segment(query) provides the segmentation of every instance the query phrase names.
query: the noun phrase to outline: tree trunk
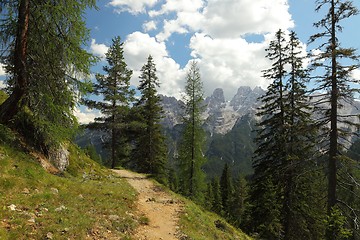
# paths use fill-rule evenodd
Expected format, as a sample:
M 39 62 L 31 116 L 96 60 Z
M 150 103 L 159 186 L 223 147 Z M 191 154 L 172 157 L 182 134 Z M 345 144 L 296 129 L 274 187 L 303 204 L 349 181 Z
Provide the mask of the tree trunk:
M 329 174 L 328 175 L 328 211 L 330 212 L 332 208 L 336 205 L 336 190 L 337 180 L 336 176 L 337 168 L 336 163 L 337 159 L 338 147 L 338 136 L 337 119 L 338 97 L 337 74 L 336 49 L 335 19 L 334 6 L 334 0 L 332 2 L 332 35 L 331 39 L 332 63 L 332 71 L 331 84 L 332 88 L 331 93 L 331 108 L 330 119 L 331 123 L 330 136 L 330 143 L 328 169 Z
M 28 86 L 27 71 L 27 46 L 29 31 L 30 2 L 30 0 L 21 0 L 19 4 L 18 13 L 17 32 L 15 44 L 14 55 L 15 82 L 13 91 L 9 97 L 0 107 L 0 122 L 5 123 L 9 122 L 19 111 L 19 103 L 25 94 L 27 90 Z
M 332 0 L 331 11 L 332 24 L 331 35 L 331 48 L 332 60 L 331 93 L 331 99 L 330 122 L 331 125 L 330 130 L 330 144 L 328 166 L 328 194 L 327 205 L 328 216 L 330 216 L 333 209 L 337 202 L 336 192 L 337 184 L 337 168 L 338 140 L 337 115 L 338 101 L 337 71 L 336 52 L 336 34 L 335 5 L 334 0 Z M 327 239 L 334 239 L 334 233 L 327 229 Z
M 192 95 L 192 130 L 191 155 L 191 163 L 190 180 L 190 196 L 194 197 L 194 180 L 195 162 L 195 86 L 193 86 L 192 93 L 193 97 Z

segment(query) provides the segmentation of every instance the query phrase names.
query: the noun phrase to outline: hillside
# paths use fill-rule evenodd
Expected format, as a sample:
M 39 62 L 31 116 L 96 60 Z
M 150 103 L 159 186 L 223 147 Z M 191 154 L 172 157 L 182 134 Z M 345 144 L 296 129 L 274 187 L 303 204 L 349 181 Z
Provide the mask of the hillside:
M 83 154 L 81 150 L 69 143 L 70 159 L 70 164 L 66 171 L 56 175 L 48 173 L 39 163 L 40 160 L 45 161 L 43 157 L 24 144 L 7 128 L 0 126 L 0 203 L 2 207 L 0 214 L 0 239 L 152 239 L 141 236 L 141 226 L 150 225 L 152 220 L 138 207 L 138 193 L 129 184 L 127 180 L 116 173 L 103 168 Z M 172 193 L 162 186 L 155 183 L 159 190 L 171 196 L 174 202 L 180 202 L 182 206 L 178 216 L 179 220 L 176 224 L 177 238 L 182 239 L 251 239 L 236 230 L 216 215 L 208 213 L 189 201 Z M 156 227 L 150 231 L 157 231 Z M 145 181 L 151 181 L 144 177 Z

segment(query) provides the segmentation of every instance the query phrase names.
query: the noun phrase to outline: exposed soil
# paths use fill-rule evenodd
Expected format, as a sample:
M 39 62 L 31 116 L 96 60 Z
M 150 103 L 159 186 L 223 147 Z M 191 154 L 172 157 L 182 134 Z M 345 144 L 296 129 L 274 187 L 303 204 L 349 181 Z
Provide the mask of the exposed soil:
M 149 219 L 148 224 L 141 225 L 136 231 L 135 235 L 133 237 L 138 240 L 176 240 L 179 229 L 177 223 L 179 214 L 182 208 L 182 204 L 179 200 L 175 199 L 169 194 L 164 191 L 161 187 L 156 185 L 150 180 L 146 178 L 146 176 L 124 170 L 113 170 L 122 177 L 127 179 L 131 186 L 135 188 L 139 194 L 137 206 L 139 212 Z

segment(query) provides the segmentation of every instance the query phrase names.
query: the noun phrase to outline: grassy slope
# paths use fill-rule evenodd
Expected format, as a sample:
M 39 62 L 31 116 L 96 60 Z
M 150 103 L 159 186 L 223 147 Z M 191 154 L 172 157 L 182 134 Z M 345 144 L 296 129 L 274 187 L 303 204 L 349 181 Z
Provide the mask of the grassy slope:
M 189 201 L 185 201 L 186 205 L 185 206 L 184 212 L 181 216 L 180 221 L 180 228 L 186 237 L 183 239 L 204 240 L 208 240 L 212 239 L 221 240 L 251 240 L 251 238 L 245 234 L 228 224 L 221 218 L 217 215 L 206 211 L 201 208 L 195 204 Z M 216 227 L 215 222 L 220 222 L 221 228 Z
M 136 193 L 124 180 L 117 178 L 81 153 L 76 147 L 71 147 L 71 165 L 68 173 L 61 177 L 50 174 L 44 171 L 34 158 L 22 151 L 17 145 L 15 138 L 11 139 L 11 132 L 2 127 L 1 131 L 0 154 L 0 239 L 46 239 L 46 235 L 55 239 L 128 239 L 131 232 L 137 225 L 137 217 L 134 218 Z M 4 144 L 4 137 L 7 138 Z
M 70 146 L 71 155 L 70 160 L 71 165 L 63 176 L 57 176 L 47 173 L 31 155 L 24 152 L 11 131 L 0 125 L 0 239 L 45 239 L 50 236 L 54 239 L 130 239 L 131 232 L 142 222 L 146 223 L 143 216 L 137 216 L 135 207 L 136 193 L 125 180 L 116 177 L 110 171 L 103 168 L 83 154 L 80 149 Z M 177 195 L 185 204 L 184 212 L 180 219 L 180 230 L 182 234 L 182 239 L 206 240 L 211 239 L 251 239 L 226 223 L 224 229 L 216 228 L 214 222 L 220 218 L 216 215 L 209 213 L 191 202 Z

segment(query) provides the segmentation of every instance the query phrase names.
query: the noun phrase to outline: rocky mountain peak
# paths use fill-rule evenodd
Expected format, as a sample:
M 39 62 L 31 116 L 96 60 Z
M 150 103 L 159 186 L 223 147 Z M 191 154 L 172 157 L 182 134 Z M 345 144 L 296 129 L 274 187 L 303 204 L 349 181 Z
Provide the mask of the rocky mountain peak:
M 259 87 L 257 87 L 252 90 L 250 87 L 246 86 L 242 86 L 238 89 L 237 93 L 230 102 L 230 106 L 233 107 L 234 112 L 235 111 L 241 112 L 245 111 L 247 112 L 249 111 L 249 107 L 253 108 L 258 103 L 257 99 L 262 95 L 266 92 L 265 91 Z
M 206 98 L 205 100 L 205 104 L 211 109 L 219 109 L 225 107 L 225 99 L 223 89 L 219 88 L 216 88 L 211 96 Z
M 179 124 L 181 120 L 181 117 L 184 113 L 184 107 L 183 109 L 184 103 L 180 100 L 178 100 L 174 97 L 170 97 L 162 95 L 159 95 L 163 109 L 164 113 L 164 117 L 162 121 L 162 125 L 167 128 L 171 128 L 177 124 Z

